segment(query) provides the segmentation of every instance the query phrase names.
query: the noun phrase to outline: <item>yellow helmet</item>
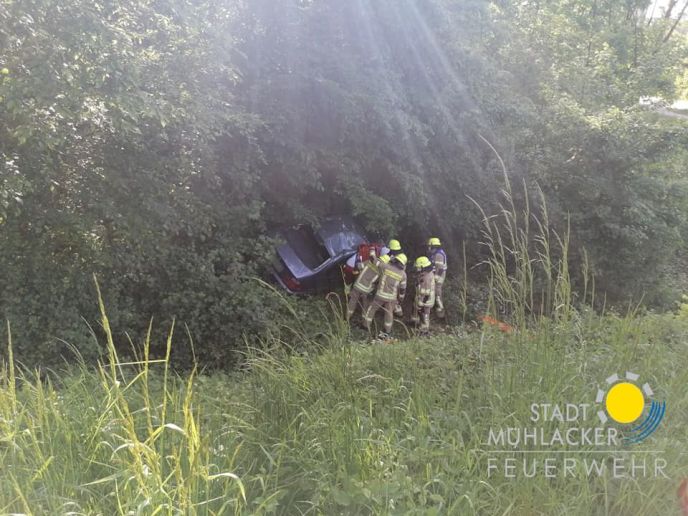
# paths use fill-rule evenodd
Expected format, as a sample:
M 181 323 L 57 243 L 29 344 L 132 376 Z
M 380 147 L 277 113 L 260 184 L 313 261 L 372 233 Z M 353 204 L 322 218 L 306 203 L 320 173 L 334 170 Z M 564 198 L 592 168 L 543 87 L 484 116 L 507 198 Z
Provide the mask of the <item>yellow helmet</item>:
M 439 247 L 442 245 L 439 238 L 435 237 L 433 237 L 428 240 L 428 246 L 434 246 Z
M 408 262 L 408 258 L 407 257 L 404 253 L 399 253 L 401 254 L 397 254 L 394 258 L 401 263 L 404 267 L 406 266 Z
M 422 270 L 429 267 L 432 267 L 432 264 L 430 260 L 425 256 L 419 256 L 421 257 L 417 258 L 414 265 L 416 270 Z
M 391 239 L 389 242 L 388 246 L 391 251 L 401 251 L 402 249 L 400 242 L 396 239 Z
M 379 257 L 380 260 L 385 263 L 389 263 L 390 259 L 390 255 L 386 254 Z

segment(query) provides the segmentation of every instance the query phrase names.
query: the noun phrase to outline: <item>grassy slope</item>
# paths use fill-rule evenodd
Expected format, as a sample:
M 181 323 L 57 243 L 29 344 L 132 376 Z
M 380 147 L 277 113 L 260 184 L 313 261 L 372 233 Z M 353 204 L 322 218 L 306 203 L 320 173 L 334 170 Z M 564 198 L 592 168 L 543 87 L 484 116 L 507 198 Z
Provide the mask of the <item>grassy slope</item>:
M 396 514 L 579 514 L 658 515 L 677 514 L 676 490 L 680 478 L 688 476 L 686 366 L 688 324 L 665 315 L 639 318 L 582 317 L 559 327 L 543 327 L 531 334 L 479 333 L 448 335 L 387 345 L 368 346 L 359 344 L 335 346 L 310 356 L 288 357 L 275 352 L 253 356 L 251 370 L 231 377 L 218 374 L 190 379 L 170 378 L 163 396 L 164 365 L 122 366 L 115 372 L 121 383 L 114 382 L 110 368 L 96 374 L 73 370 L 58 387 L 21 377 L 15 394 L 9 381 L 10 369 L 3 370 L 0 404 L 0 513 L 153 513 L 157 507 L 164 513 Z M 670 480 L 597 478 L 509 479 L 487 476 L 485 443 L 489 426 L 527 426 L 531 402 L 593 402 L 597 388 L 609 374 L 635 371 L 654 386 L 657 399 L 667 399 L 667 417 L 646 446 L 666 451 Z

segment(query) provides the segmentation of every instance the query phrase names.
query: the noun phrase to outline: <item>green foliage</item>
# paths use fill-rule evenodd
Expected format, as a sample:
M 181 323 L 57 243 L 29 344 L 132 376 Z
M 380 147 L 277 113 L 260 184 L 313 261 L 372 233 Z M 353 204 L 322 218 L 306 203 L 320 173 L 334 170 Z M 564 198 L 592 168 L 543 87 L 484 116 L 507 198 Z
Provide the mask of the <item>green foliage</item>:
M 678 304 L 678 311 L 677 316 L 679 319 L 688 320 L 688 298 L 685 294 L 681 296 L 681 300 Z
M 645 114 L 632 110 L 625 112 L 615 109 L 592 115 L 581 114 L 574 106 L 562 102 L 558 111 L 545 121 L 537 133 L 540 143 L 530 149 L 550 163 L 560 163 L 556 169 L 538 173 L 537 179 L 554 209 L 553 219 L 569 217 L 576 247 L 584 246 L 589 252 L 599 287 L 616 300 L 624 296 L 640 297 L 643 292 L 655 295 L 657 286 L 667 278 L 662 278 L 662 266 L 677 259 L 676 252 L 684 246 L 680 228 L 686 227 L 686 154 L 679 148 L 688 135 L 682 127 L 659 120 L 649 119 Z
M 257 121 L 234 107 L 232 89 L 239 76 L 230 62 L 233 42 L 213 20 L 230 18 L 233 10 L 209 2 L 195 7 L 180 4 L 177 9 L 133 2 L 116 9 L 107 3 L 47 2 L 5 2 L 0 9 L 3 60 L 11 72 L 2 79 L 0 146 L 3 168 L 0 245 L 4 273 L 2 279 L 2 315 L 18 323 L 18 355 L 31 363 L 55 360 L 65 350 L 54 343 L 57 336 L 77 346 L 85 358 L 98 354 L 81 316 L 92 322 L 94 296 L 88 277 L 96 271 L 115 310 L 115 319 L 128 329 L 145 328 L 148 318 L 180 317 L 200 341 L 199 352 L 210 361 L 226 362 L 244 332 L 255 333 L 267 325 L 260 312 L 272 310 L 269 299 L 250 281 L 266 260 L 269 242 L 255 236 L 263 231 L 260 216 L 263 205 L 254 192 L 257 179 L 247 172 L 259 155 L 249 141 L 243 154 L 235 157 L 228 148 L 233 140 L 246 140 Z M 227 147 L 218 147 L 219 140 L 227 141 Z
M 189 328 L 198 358 L 218 366 L 234 363 L 237 350 L 274 330 L 291 317 L 281 301 L 251 278 L 263 276 L 270 261 L 272 231 L 279 226 L 303 221 L 315 222 L 330 214 L 353 213 L 373 237 L 400 236 L 411 250 L 430 233 L 442 237 L 452 256 L 461 256 L 464 241 L 469 264 L 481 261 L 482 217 L 470 198 L 491 213 L 504 187 L 502 169 L 486 139 L 499 150 L 513 179 L 537 183 L 549 199 L 551 221 L 560 231 L 570 216 L 573 249 L 587 248 L 599 286 L 617 299 L 651 290 L 648 301 L 661 301 L 663 273 L 686 237 L 686 124 L 638 109 L 639 95 L 672 96 L 685 45 L 666 18 L 646 23 L 643 2 L 576 0 L 518 4 L 469 0 L 299 1 L 289 0 L 139 2 L 7 0 L 0 4 L 0 298 L 0 314 L 15 323 L 17 356 L 28 363 L 56 363 L 72 344 L 89 361 L 101 354 L 90 274 L 98 275 L 115 324 L 120 351 L 130 348 L 125 334 L 143 331 L 151 321 L 177 320 Z M 183 342 L 172 352 L 175 363 L 189 365 L 192 351 Z M 523 210 L 526 197 L 513 200 Z
M 663 285 L 674 282 L 675 268 L 668 265 L 681 259 L 678 253 L 686 247 L 681 228 L 686 227 L 686 133 L 684 122 L 647 113 L 637 105 L 639 97 L 651 95 L 673 98 L 674 86 L 686 49 L 684 38 L 670 38 L 670 20 L 645 20 L 646 2 L 585 1 L 507 4 L 495 8 L 495 23 L 490 44 L 499 58 L 503 83 L 498 99 L 512 99 L 519 104 L 505 108 L 494 99 L 485 104 L 502 125 L 501 136 L 511 142 L 512 148 L 504 148 L 504 159 L 515 172 L 526 175 L 542 188 L 549 203 L 551 220 L 559 230 L 570 220 L 573 263 L 583 263 L 583 248 L 587 249 L 599 290 L 609 295 L 610 300 L 644 296 L 647 303 L 668 305 L 672 296 L 664 296 Z
M 144 352 L 135 363 L 120 363 L 113 348 L 100 370 L 73 366 L 55 382 L 4 361 L 0 374 L 0 457 L 13 467 L 0 469 L 0 511 L 7 513 L 84 513 L 125 514 L 163 508 L 164 512 L 191 514 L 291 514 L 308 511 L 327 514 L 487 514 L 552 512 L 577 515 L 628 514 L 663 515 L 675 512 L 677 481 L 688 473 L 682 460 L 687 432 L 681 416 L 688 408 L 684 390 L 688 376 L 682 360 L 688 329 L 685 322 L 670 316 L 620 317 L 583 314 L 558 325 L 546 320 L 532 330 L 509 335 L 489 331 L 440 336 L 393 345 L 370 347 L 332 342 L 321 353 L 303 356 L 284 353 L 278 341 L 273 349 L 251 352 L 245 373 L 175 376 L 168 371 L 168 362 L 147 360 Z M 596 477 L 578 474 L 562 479 L 488 476 L 486 438 L 491 427 L 528 425 L 532 402 L 590 403 L 606 376 L 629 369 L 651 380 L 656 395 L 667 401 L 668 415 L 652 438 L 651 449 L 664 452 L 669 479 Z M 576 458 L 599 459 L 599 455 L 582 449 Z

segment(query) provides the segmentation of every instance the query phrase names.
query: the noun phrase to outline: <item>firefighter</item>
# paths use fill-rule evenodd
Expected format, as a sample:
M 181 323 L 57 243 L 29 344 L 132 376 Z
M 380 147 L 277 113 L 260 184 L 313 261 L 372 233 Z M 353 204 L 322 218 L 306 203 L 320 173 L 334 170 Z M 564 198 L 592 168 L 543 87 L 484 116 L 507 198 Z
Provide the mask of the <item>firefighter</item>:
M 391 239 L 388 244 L 389 254 L 392 256 L 398 255 L 403 253 L 402 247 L 399 240 L 395 239 Z M 403 310 L 401 304 L 397 303 L 394 308 L 393 313 L 395 317 L 401 318 L 403 315 Z
M 371 326 L 377 312 L 380 308 L 384 308 L 384 331 L 380 333 L 380 338 L 389 339 L 392 330 L 393 320 L 393 313 L 397 304 L 404 300 L 407 283 L 405 268 L 408 260 L 405 254 L 401 253 L 390 257 L 389 263 L 380 265 L 380 277 L 375 296 L 364 315 L 364 320 L 367 330 L 371 331 Z
M 430 312 L 435 303 L 436 295 L 436 284 L 433 263 L 425 256 L 421 256 L 415 261 L 414 268 L 417 273 L 416 280 L 416 285 L 412 321 L 417 324 L 420 322 L 420 328 L 421 332 L 425 333 L 429 331 L 430 323 Z
M 355 312 L 359 303 L 362 305 L 362 311 L 364 315 L 370 303 L 371 294 L 373 294 L 380 274 L 380 262 L 384 263 L 388 263 L 390 259 L 390 255 L 384 254 L 378 259 L 376 258 L 373 250 L 371 250 L 371 255 L 361 271 L 357 276 L 350 293 L 347 308 L 347 320 L 351 319 Z
M 447 266 L 447 257 L 439 238 L 433 237 L 428 240 L 428 251 L 427 256 L 434 266 L 435 284 L 435 304 L 437 316 L 441 318 L 445 317 L 444 305 L 442 299 L 442 290 L 443 284 L 446 278 Z

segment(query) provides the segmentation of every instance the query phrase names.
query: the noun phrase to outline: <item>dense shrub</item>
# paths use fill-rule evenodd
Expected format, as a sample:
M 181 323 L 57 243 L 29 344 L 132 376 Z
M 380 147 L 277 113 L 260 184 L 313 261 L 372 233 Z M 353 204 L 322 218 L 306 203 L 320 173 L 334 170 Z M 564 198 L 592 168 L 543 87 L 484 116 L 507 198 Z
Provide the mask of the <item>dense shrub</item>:
M 671 262 L 685 232 L 685 127 L 636 109 L 638 95 L 671 94 L 683 47 L 679 36 L 668 37 L 667 19 L 646 25 L 641 6 L 610 0 L 597 10 L 592 0 L 551 2 L 541 7 L 460 0 L 354 2 L 278 0 L 242 2 L 85 2 L 81 0 L 8 0 L 0 6 L 0 312 L 15 325 L 18 357 L 30 363 L 55 363 L 73 343 L 87 360 L 100 353 L 88 325 L 98 334 L 91 274 L 97 274 L 116 329 L 138 333 L 154 318 L 187 324 L 201 359 L 217 365 L 230 363 L 246 337 L 255 339 L 291 317 L 281 302 L 251 278 L 264 276 L 272 244 L 267 237 L 278 225 L 317 220 L 332 213 L 351 212 L 375 237 L 401 236 L 415 254 L 430 232 L 443 238 L 456 257 L 464 240 L 472 263 L 479 259 L 481 217 L 471 199 L 488 208 L 497 200 L 505 178 L 491 142 L 505 161 L 513 182 L 538 182 L 551 200 L 553 222 L 563 226 L 570 213 L 575 248 L 589 247 L 600 285 L 618 298 L 656 288 L 663 277 L 647 274 L 654 265 Z M 179 363 L 189 363 L 191 350 L 176 349 Z

